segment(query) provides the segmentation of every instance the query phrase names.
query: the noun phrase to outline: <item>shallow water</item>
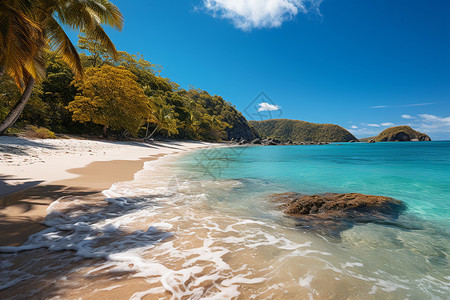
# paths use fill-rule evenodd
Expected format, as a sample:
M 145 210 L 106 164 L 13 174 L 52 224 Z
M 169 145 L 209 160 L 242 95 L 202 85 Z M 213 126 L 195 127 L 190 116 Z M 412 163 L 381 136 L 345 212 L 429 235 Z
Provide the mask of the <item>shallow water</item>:
M 447 299 L 450 293 L 449 238 L 450 142 L 417 143 L 337 144 L 320 146 L 242 147 L 198 150 L 179 159 L 168 157 L 145 164 L 145 169 L 136 174 L 134 181 L 116 184 L 104 193 L 107 199 L 59 199 L 50 208 L 46 223 L 50 228 L 34 236 L 22 247 L 0 248 L 0 298 L 93 298 L 154 299 L 160 298 L 189 299 L 209 298 L 214 299 L 240 298 L 245 299 L 372 299 Z M 356 192 L 388 196 L 403 200 L 408 206 L 408 211 L 390 226 L 375 224 L 357 225 L 337 236 L 328 236 L 295 227 L 295 220 L 284 217 L 267 198 L 268 194 L 286 191 L 303 193 L 340 192 Z

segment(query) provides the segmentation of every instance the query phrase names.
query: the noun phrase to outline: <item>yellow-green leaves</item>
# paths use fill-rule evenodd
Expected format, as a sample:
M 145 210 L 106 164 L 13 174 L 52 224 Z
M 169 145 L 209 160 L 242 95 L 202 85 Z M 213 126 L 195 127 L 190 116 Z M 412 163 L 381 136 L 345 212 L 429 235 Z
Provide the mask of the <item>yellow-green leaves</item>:
M 108 128 L 119 130 L 125 129 L 135 136 L 140 127 L 148 117 L 150 113 L 148 98 L 144 93 L 142 88 L 136 81 L 136 76 L 124 68 L 106 65 L 99 68 L 90 68 L 86 70 L 84 81 L 77 81 L 75 84 L 81 91 L 69 105 L 68 108 L 73 114 L 73 120 L 80 122 L 91 122 L 102 125 Z

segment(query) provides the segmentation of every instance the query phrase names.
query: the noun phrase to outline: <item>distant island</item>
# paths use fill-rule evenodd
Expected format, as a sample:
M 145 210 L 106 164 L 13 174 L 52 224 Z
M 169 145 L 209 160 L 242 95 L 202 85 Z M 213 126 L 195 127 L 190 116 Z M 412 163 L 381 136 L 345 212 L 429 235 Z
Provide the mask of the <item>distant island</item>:
M 431 139 L 428 135 L 415 130 L 408 126 L 394 126 L 396 127 L 391 127 L 384 130 L 378 135 L 373 137 L 363 138 L 360 139 L 361 142 L 367 142 L 371 141 L 374 142 L 397 141 L 431 141 Z
M 267 138 L 280 140 L 282 142 L 286 142 L 290 141 L 295 142 L 342 142 L 359 141 L 356 137 L 343 127 L 333 124 L 317 124 L 304 121 L 287 119 L 270 119 L 272 120 L 256 121 L 249 121 L 250 125 L 255 128 L 261 137 L 262 138 Z

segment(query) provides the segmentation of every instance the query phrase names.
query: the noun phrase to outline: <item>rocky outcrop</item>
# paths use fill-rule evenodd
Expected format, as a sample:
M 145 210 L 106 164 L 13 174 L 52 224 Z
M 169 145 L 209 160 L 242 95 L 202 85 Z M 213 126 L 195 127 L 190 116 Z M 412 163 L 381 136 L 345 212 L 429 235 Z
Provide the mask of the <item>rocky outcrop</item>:
M 395 127 L 387 128 L 378 135 L 375 139 L 377 141 L 431 141 L 430 137 L 423 133 L 417 131 L 408 126 L 397 126 Z
M 259 135 L 253 127 L 249 124 L 244 116 L 240 116 L 240 117 L 236 119 L 231 123 L 231 127 L 226 129 L 227 137 L 228 135 L 228 140 L 234 140 L 232 139 L 239 141 L 243 139 L 247 141 L 251 141 L 257 138 L 259 138 Z
M 431 141 L 431 138 L 429 136 L 424 134 L 424 135 L 421 136 L 417 139 L 420 141 Z
M 300 227 L 319 231 L 328 234 L 337 235 L 342 231 L 351 227 L 357 223 L 365 223 L 370 222 L 391 224 L 406 208 L 405 204 L 398 200 L 392 198 L 381 196 L 367 195 L 356 193 L 338 194 L 334 193 L 319 195 L 303 195 L 294 193 L 271 194 L 272 200 L 279 205 L 285 214 L 295 218 Z
M 330 143 L 326 142 L 295 142 L 289 141 L 283 142 L 279 140 L 275 139 L 262 139 L 258 138 L 248 142 L 247 140 L 243 139 L 240 140 L 232 139 L 231 142 L 236 143 L 241 145 L 245 144 L 256 145 L 268 146 L 275 145 L 288 145 L 286 146 L 293 145 L 326 145 Z

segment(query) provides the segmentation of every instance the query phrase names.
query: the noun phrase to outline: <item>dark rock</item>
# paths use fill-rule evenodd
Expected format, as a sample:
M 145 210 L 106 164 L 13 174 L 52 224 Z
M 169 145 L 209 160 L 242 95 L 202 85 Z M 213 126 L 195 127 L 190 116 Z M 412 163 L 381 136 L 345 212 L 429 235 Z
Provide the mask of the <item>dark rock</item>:
M 387 224 L 391 225 L 406 208 L 406 205 L 401 201 L 389 197 L 369 195 L 365 195 L 357 193 L 337 194 L 333 193 L 320 195 L 303 195 L 295 193 L 272 194 L 271 196 L 274 202 L 278 203 L 280 207 L 286 215 L 293 217 L 297 220 L 298 226 L 328 234 L 337 235 L 342 231 L 350 228 L 357 223 L 366 223 L 370 222 Z
M 248 141 L 244 139 L 242 139 L 239 141 L 239 145 L 249 144 L 248 143 Z
M 259 145 L 263 144 L 262 143 L 261 139 L 258 138 L 253 140 L 252 139 L 251 144 Z
M 375 140 L 371 139 L 367 142 L 370 143 L 375 143 Z
M 419 141 L 431 141 L 431 138 L 429 136 L 425 135 L 419 137 Z
M 259 135 L 255 129 L 249 124 L 244 116 L 241 116 L 229 124 L 233 127 L 227 128 L 225 129 L 228 139 L 229 140 L 233 139 L 238 140 L 244 139 L 248 141 L 255 140 L 253 139 L 259 138 Z
M 280 143 L 279 141 L 272 139 L 264 139 L 260 141 L 262 142 L 261 143 L 264 145 L 279 145 Z
M 353 143 L 357 141 L 355 140 L 350 140 L 349 143 Z
M 410 141 L 411 139 L 411 138 L 407 133 L 403 132 L 399 132 L 397 133 L 389 139 L 387 140 L 394 141 Z

